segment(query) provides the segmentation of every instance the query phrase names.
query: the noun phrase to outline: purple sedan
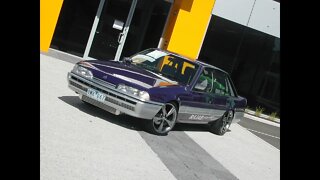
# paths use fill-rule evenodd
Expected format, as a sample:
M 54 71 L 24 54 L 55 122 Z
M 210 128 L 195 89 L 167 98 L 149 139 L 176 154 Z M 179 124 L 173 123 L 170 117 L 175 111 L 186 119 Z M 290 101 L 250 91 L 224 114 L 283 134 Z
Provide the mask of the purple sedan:
M 94 60 L 79 61 L 74 67 L 72 71 L 68 73 L 68 87 L 77 93 L 82 101 L 94 105 L 116 115 L 123 113 L 146 120 L 145 121 L 147 131 L 159 135 L 165 135 L 174 127 L 175 123 L 183 123 L 208 124 L 212 132 L 219 135 L 223 135 L 229 128 L 231 124 L 239 122 L 243 116 L 247 102 L 246 98 L 242 97 L 238 95 L 228 73 L 218 68 L 200 61 L 192 61 L 180 55 L 164 50 L 152 48 L 143 51 L 119 61 L 109 60 L 110 61 Z

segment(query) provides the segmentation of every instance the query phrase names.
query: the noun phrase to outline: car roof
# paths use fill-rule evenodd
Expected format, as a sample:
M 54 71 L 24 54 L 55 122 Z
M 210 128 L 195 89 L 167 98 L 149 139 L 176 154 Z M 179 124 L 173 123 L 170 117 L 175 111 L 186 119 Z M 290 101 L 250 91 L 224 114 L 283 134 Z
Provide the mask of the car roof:
M 199 65 L 205 67 L 209 67 L 223 72 L 229 75 L 229 73 L 224 70 L 221 69 L 215 66 L 208 64 L 197 59 L 196 61 L 195 59 L 195 61 L 188 58 L 177 53 L 169 51 L 170 50 L 166 50 L 158 48 L 148 48 L 151 49 L 158 50 L 163 52 L 167 52 L 168 53 L 179 57 L 184 59 L 188 61 Z

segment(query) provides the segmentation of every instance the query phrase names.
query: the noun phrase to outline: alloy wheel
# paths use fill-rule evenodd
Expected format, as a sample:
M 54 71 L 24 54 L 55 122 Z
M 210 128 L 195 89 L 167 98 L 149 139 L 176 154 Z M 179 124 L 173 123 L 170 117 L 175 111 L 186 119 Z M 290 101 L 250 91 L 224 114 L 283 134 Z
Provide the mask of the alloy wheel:
M 222 132 L 225 133 L 229 128 L 231 124 L 231 122 L 233 118 L 233 112 L 231 111 L 229 111 L 228 114 L 223 117 L 222 122 L 223 123 L 222 126 Z
M 164 105 L 157 115 L 152 119 L 153 123 L 153 127 L 156 132 L 162 134 L 169 132 L 173 127 L 175 124 L 175 123 L 177 116 L 177 112 L 176 108 L 173 104 L 169 103 L 165 104 L 167 105 Z

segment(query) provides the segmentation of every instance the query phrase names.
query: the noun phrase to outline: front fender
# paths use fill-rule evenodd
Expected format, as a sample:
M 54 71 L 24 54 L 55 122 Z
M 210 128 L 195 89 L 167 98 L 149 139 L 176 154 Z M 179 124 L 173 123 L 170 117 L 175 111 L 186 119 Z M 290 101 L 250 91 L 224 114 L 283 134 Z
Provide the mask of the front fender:
M 150 100 L 153 101 L 161 103 L 166 103 L 171 101 L 175 101 L 179 103 L 180 103 L 180 101 L 179 97 L 185 93 L 187 93 L 187 89 L 185 87 L 181 86 L 168 86 L 164 87 L 158 87 L 149 89 Z

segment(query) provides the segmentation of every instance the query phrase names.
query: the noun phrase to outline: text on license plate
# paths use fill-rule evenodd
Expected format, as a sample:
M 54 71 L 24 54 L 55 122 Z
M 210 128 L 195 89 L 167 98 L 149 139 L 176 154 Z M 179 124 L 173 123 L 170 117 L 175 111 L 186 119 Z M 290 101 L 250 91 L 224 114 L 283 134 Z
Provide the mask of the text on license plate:
M 98 101 L 103 102 L 105 99 L 106 97 L 107 96 L 98 91 L 94 89 L 90 89 L 90 87 L 87 91 L 87 95 L 92 98 Z

